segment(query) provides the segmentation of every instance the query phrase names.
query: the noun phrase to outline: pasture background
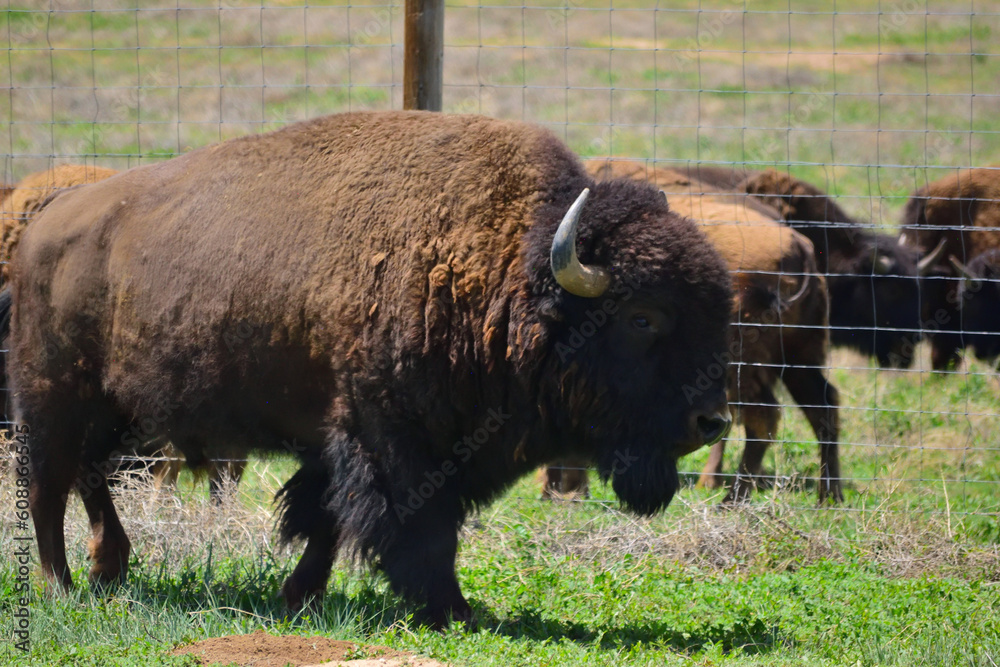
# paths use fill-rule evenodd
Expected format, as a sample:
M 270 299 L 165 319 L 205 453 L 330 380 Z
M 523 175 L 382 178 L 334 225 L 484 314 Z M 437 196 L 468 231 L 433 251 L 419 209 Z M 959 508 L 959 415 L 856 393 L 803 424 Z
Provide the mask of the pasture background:
M 618 512 L 608 491 L 598 488 L 593 502 L 542 504 L 529 480 L 469 524 L 460 560 L 460 582 L 484 621 L 480 632 L 435 634 L 407 626 L 408 607 L 386 592 L 383 580 L 346 564 L 338 566 L 323 613 L 288 619 L 274 596 L 298 551 L 277 550 L 272 541 L 270 497 L 294 468 L 288 460 L 255 460 L 236 500 L 217 510 L 207 506 L 204 488 L 185 476 L 177 497 L 157 495 L 143 485 L 121 491 L 122 514 L 136 550 L 129 585 L 106 601 L 84 589 L 68 600 L 33 599 L 33 660 L 39 663 L 148 664 L 175 642 L 264 627 L 274 632 L 323 633 L 426 652 L 459 664 L 994 664 L 1000 660 L 998 384 L 990 368 L 969 359 L 954 373 L 930 373 L 925 349 L 910 371 L 880 371 L 862 357 L 837 349 L 829 372 L 843 399 L 842 465 L 848 499 L 838 509 L 814 506 L 818 454 L 808 426 L 795 409 L 785 410 L 780 437 L 765 459 L 778 488 L 757 494 L 750 506 L 722 513 L 715 508 L 722 494 L 687 488 L 662 517 L 642 522 Z M 672 2 L 652 11 L 642 2 L 450 3 L 446 11 L 444 109 L 546 123 L 583 156 L 627 156 L 674 164 L 696 162 L 778 167 L 813 182 L 874 228 L 894 232 L 901 207 L 913 189 L 961 167 L 991 165 L 1000 153 L 1000 2 L 922 2 Z M 402 107 L 402 5 L 205 2 L 54 2 L 9 4 L 0 17 L 8 48 L 0 54 L 0 141 L 6 144 L 0 176 L 6 183 L 63 161 L 124 168 L 328 112 Z M 78 502 L 66 521 L 77 582 L 85 580 L 85 520 Z M 2 482 L 0 546 L 14 549 L 13 495 L 9 476 Z M 0 564 L 0 605 L 13 608 L 13 569 Z M 742 444 L 733 432 L 726 468 L 732 471 Z M 705 451 L 682 460 L 684 471 L 699 472 Z M 0 657 L 22 660 L 8 642 Z

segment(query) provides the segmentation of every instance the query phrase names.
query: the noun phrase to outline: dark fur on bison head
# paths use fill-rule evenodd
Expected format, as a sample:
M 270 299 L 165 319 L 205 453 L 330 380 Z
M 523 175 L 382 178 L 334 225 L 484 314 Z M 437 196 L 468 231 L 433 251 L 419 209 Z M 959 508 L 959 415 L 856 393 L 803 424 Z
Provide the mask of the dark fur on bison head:
M 961 317 L 962 344 L 973 347 L 977 358 L 992 363 L 1000 356 L 1000 250 L 994 249 L 981 254 L 965 266 L 955 257 L 951 258 L 956 274 L 964 278 L 957 293 Z
M 729 272 L 694 224 L 671 213 L 665 201 L 646 184 L 623 180 L 597 183 L 581 224 L 581 255 L 585 264 L 613 267 L 605 295 L 584 299 L 554 285 L 556 278 L 547 261 L 549 225 L 540 225 L 527 235 L 528 261 L 541 296 L 539 312 L 549 314 L 547 326 L 552 331 L 551 368 L 544 374 L 543 395 L 563 448 L 585 446 L 604 479 L 610 479 L 616 492 L 629 508 L 647 515 L 667 505 L 678 486 L 676 458 L 723 436 L 729 422 L 723 403 L 725 361 L 719 351 L 725 349 L 728 315 L 716 309 L 699 308 L 695 304 L 730 304 Z M 555 201 L 540 212 L 543 217 L 556 217 L 566 207 Z M 698 389 L 699 379 L 715 369 L 715 382 Z M 663 382 L 666 377 L 685 378 L 680 382 Z

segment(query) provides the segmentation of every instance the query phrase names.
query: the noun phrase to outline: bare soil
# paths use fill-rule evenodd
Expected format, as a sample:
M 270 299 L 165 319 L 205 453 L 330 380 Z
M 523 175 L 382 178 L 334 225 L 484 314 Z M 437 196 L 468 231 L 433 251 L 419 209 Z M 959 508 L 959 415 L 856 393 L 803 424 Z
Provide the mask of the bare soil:
M 309 637 L 285 635 L 275 636 L 259 630 L 251 634 L 214 637 L 179 647 L 173 651 L 174 655 L 192 654 L 199 657 L 201 665 L 237 665 L 241 667 L 332 667 L 338 665 L 348 665 L 356 667 L 446 667 L 443 663 L 381 646 L 370 646 L 318 636 Z

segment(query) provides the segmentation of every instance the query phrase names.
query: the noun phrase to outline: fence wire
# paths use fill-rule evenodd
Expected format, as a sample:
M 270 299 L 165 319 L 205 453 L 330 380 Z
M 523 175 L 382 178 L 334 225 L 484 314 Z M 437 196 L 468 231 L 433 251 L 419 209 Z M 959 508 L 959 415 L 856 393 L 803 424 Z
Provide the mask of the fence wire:
M 926 255 L 921 227 L 903 218 L 907 202 L 930 184 L 951 178 L 967 184 L 967 169 L 989 167 L 1000 151 L 1000 6 L 955 1 L 769 3 L 689 0 L 655 8 L 578 0 L 519 5 L 454 2 L 446 5 L 444 111 L 532 121 L 550 127 L 582 157 L 640 161 L 644 169 L 731 168 L 752 176 L 770 168 L 813 185 L 852 218 L 810 221 L 818 236 L 881 234 L 894 243 L 899 236 Z M 8 47 L 0 56 L 1 103 L 6 149 L 0 174 L 7 185 L 64 162 L 121 169 L 164 159 L 227 138 L 268 130 L 321 114 L 364 109 L 397 109 L 402 107 L 402 3 L 302 4 L 149 0 L 140 7 L 114 0 L 8 2 L 0 28 Z M 991 359 L 977 360 L 971 347 L 936 369 L 927 338 L 954 334 L 957 344 L 993 333 L 988 316 L 969 321 L 969 310 L 955 307 L 944 322 L 922 311 L 913 326 L 875 319 L 879 332 L 908 335 L 914 362 L 895 369 L 836 341 L 844 336 L 875 336 L 867 327 L 830 319 L 834 345 L 823 364 L 798 362 L 782 347 L 774 356 L 734 358 L 732 404 L 741 411 L 783 405 L 781 426 L 758 441 L 771 444 L 761 477 L 774 480 L 814 479 L 820 475 L 815 435 L 779 381 L 775 402 L 755 400 L 739 382 L 748 371 L 816 368 L 840 389 L 840 451 L 842 480 L 857 495 L 902 482 L 931 509 L 944 491 L 951 511 L 994 516 L 998 463 L 998 381 Z M 974 216 L 999 204 L 1000 172 L 982 171 L 983 187 L 958 189 L 939 196 L 964 213 L 934 226 L 935 234 L 953 237 L 947 250 L 968 269 L 982 248 L 1000 247 L 992 233 L 1000 215 Z M 993 263 L 973 282 L 944 257 L 922 283 L 923 294 L 973 285 L 988 311 L 1000 307 Z M 823 272 L 837 310 L 836 281 L 874 285 L 877 268 L 861 271 L 831 265 Z M 744 435 L 734 428 L 721 479 L 732 481 Z M 801 279 L 806 273 L 755 268 L 743 271 L 764 280 Z M 763 328 L 825 329 L 826 324 L 778 320 L 758 323 Z M 685 478 L 696 479 L 706 457 L 704 451 L 681 461 Z M 9 227 L 18 224 L 8 202 L 3 212 L 5 254 Z

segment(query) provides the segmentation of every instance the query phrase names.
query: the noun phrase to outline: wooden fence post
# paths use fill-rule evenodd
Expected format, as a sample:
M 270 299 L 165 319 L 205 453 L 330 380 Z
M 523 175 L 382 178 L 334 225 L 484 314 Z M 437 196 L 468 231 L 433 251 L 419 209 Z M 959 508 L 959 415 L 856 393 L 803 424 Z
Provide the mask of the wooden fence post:
M 444 0 L 405 0 L 404 56 L 404 80 L 403 103 L 404 109 L 440 111 L 442 106 L 444 11 Z

